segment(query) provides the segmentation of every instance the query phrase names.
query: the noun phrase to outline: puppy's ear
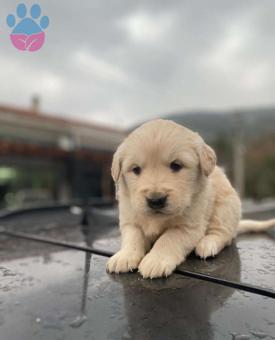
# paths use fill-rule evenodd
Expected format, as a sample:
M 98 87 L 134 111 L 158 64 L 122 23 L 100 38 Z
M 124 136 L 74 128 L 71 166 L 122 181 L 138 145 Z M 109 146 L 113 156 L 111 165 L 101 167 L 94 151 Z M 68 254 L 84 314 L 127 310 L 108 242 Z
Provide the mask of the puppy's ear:
M 111 174 L 113 179 L 115 183 L 116 199 L 118 199 L 119 183 L 120 177 L 121 177 L 122 159 L 122 149 L 120 145 L 117 150 L 113 156 L 112 164 L 111 169 Z
M 121 171 L 122 164 L 121 153 L 119 149 L 118 148 L 113 157 L 111 169 L 112 178 L 116 184 L 119 180 L 120 175 Z
M 215 167 L 216 163 L 217 160 L 216 155 L 213 149 L 205 143 L 202 146 L 199 157 L 200 159 L 200 166 L 204 175 L 207 176 L 208 176 L 211 174 Z

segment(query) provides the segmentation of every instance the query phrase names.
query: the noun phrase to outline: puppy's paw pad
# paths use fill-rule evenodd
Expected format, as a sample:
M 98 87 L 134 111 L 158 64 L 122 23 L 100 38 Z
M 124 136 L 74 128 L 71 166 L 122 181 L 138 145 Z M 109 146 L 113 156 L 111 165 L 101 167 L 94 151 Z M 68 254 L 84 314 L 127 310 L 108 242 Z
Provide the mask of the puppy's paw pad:
M 196 254 L 197 255 L 202 258 L 205 259 L 209 257 L 213 257 L 217 255 L 219 251 L 218 247 L 217 242 L 214 238 L 208 237 L 207 236 L 201 240 L 197 246 L 195 250 Z
M 138 254 L 133 254 L 123 251 L 119 251 L 109 259 L 106 266 L 106 270 L 110 273 L 124 273 L 132 271 L 135 269 L 137 269 L 140 262 L 143 256 Z
M 164 277 L 170 276 L 176 267 L 176 264 L 170 259 L 162 259 L 159 257 L 148 254 L 141 262 L 138 268 L 139 271 L 143 278 L 152 278 L 150 279 Z

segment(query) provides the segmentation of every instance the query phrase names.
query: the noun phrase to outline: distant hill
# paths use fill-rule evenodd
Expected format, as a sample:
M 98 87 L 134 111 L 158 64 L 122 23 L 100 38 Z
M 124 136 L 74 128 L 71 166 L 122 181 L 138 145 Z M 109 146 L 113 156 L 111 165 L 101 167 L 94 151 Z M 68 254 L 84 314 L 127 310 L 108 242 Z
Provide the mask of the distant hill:
M 260 108 L 239 110 L 240 118 L 240 122 L 237 120 L 235 112 L 231 111 L 215 111 L 217 112 L 205 111 L 181 112 L 168 114 L 164 114 L 161 118 L 172 120 L 191 129 L 200 133 L 205 139 L 212 140 L 219 136 L 223 136 L 229 138 L 233 135 L 236 128 L 240 126 L 246 138 L 251 139 L 257 139 L 263 135 L 275 133 L 275 107 L 269 108 Z M 136 126 L 134 126 L 129 130 L 133 130 Z
M 234 133 L 235 127 L 241 125 L 237 122 L 236 115 L 232 112 L 219 112 L 202 111 L 198 112 L 176 113 L 164 115 L 163 118 L 172 120 L 191 129 L 200 133 L 205 139 L 212 140 L 221 135 L 229 137 Z M 240 114 L 240 119 L 245 138 L 254 139 L 258 138 L 265 134 L 275 133 L 275 107 L 271 108 L 262 108 L 242 110 L 238 111 Z

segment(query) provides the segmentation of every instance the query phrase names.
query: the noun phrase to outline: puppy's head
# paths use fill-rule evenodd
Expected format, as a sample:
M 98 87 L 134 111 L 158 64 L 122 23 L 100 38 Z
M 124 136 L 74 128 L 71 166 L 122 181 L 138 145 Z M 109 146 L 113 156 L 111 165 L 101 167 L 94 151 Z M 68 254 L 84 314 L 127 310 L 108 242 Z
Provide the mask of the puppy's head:
M 118 148 L 113 158 L 112 171 L 112 175 L 118 190 L 118 199 L 128 199 L 133 209 L 138 213 L 149 215 L 161 216 L 181 214 L 187 208 L 191 206 L 193 196 L 200 191 L 202 184 L 214 169 L 216 162 L 216 157 L 214 152 L 203 140 L 198 134 L 171 121 L 165 120 L 154 120 L 144 124 L 131 133 Z

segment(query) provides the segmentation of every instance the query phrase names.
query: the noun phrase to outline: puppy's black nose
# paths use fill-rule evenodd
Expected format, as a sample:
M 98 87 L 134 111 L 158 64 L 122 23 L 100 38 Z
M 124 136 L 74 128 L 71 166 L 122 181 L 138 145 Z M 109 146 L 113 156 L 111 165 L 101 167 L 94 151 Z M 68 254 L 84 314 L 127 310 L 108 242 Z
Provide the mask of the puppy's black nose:
M 167 196 L 162 196 L 164 197 L 154 198 L 146 198 L 148 206 L 152 209 L 159 209 L 163 208 L 166 204 L 167 198 Z

